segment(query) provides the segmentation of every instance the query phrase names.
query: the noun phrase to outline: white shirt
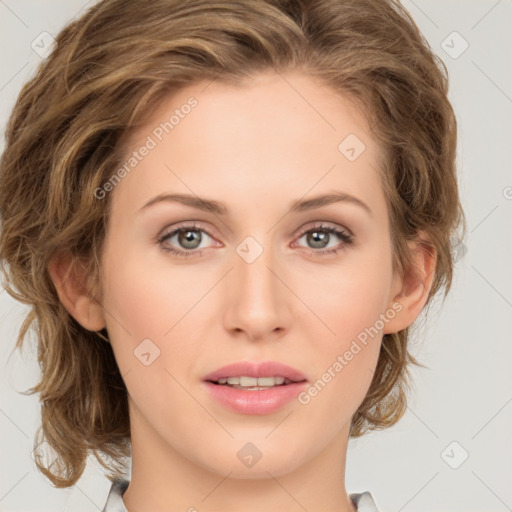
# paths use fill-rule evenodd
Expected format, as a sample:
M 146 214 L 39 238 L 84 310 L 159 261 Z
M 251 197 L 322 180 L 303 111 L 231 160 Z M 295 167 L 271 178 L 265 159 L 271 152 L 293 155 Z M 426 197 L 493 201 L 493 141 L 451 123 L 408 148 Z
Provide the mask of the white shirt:
M 125 479 L 118 479 L 113 482 L 104 508 L 103 508 L 102 512 L 128 512 L 122 499 L 123 494 L 129 485 L 129 481 Z M 358 512 L 380 512 L 377 507 L 370 492 L 366 491 L 367 492 L 349 494 L 349 497 L 354 504 Z

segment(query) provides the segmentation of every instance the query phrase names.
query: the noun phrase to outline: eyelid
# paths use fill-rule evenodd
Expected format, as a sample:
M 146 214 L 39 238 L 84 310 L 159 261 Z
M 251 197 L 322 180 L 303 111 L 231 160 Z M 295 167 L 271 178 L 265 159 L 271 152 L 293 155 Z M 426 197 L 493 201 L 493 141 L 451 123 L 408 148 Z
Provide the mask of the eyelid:
M 165 227 L 155 238 L 155 242 L 167 236 L 176 231 L 183 229 L 200 230 L 206 232 L 206 234 L 212 238 L 217 238 L 215 235 L 211 234 L 210 230 L 203 225 L 202 226 L 202 221 L 189 220 L 180 222 L 178 224 Z M 337 230 L 345 232 L 349 236 L 354 236 L 352 232 L 347 228 L 330 222 L 320 221 L 316 221 L 312 224 L 310 223 L 305 226 L 300 228 L 293 236 L 295 238 L 303 236 L 307 232 L 316 228 L 318 229 L 327 227 L 336 229 Z
M 297 240 L 301 238 L 306 234 L 316 229 L 326 231 L 339 238 L 341 247 L 334 249 L 323 249 L 317 250 L 305 247 L 299 246 L 301 249 L 308 250 L 313 254 L 322 255 L 328 253 L 336 253 L 344 248 L 344 247 L 353 243 L 355 237 L 351 230 L 333 223 L 322 221 L 317 221 L 301 227 L 298 233 L 294 235 L 294 244 L 297 245 Z M 202 231 L 218 244 L 223 244 L 217 240 L 217 237 L 211 234 L 209 229 L 202 225 L 202 221 L 197 221 L 192 220 L 188 221 L 183 221 L 175 225 L 167 226 L 155 239 L 155 243 L 159 244 L 166 252 L 174 253 L 176 255 L 192 255 L 200 256 L 204 249 L 183 250 L 178 248 L 164 248 L 163 246 L 166 238 L 174 236 L 180 231 L 190 230 L 191 231 Z
M 347 228 L 343 226 L 333 223 L 326 221 L 316 221 L 311 224 L 306 224 L 306 226 L 301 228 L 295 236 L 296 237 L 301 237 L 306 233 L 314 229 L 331 228 L 341 232 L 346 233 L 347 236 L 352 237 L 354 236 L 352 232 Z
M 192 230 L 203 231 L 209 236 L 214 239 L 217 237 L 210 233 L 211 230 L 201 223 L 203 221 L 197 221 L 191 220 L 189 221 L 183 221 L 178 223 L 174 225 L 168 226 L 159 232 L 159 234 L 155 238 L 155 242 L 163 238 L 168 236 L 174 232 L 187 229 Z

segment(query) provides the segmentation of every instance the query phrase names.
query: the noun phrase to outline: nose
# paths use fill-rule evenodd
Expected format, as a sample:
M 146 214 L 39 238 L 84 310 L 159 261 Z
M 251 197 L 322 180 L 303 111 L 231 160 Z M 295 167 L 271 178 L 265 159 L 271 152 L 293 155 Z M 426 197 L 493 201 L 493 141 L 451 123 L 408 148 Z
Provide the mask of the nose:
M 249 244 L 243 247 L 239 247 L 240 251 L 233 251 L 233 268 L 227 277 L 226 286 L 226 304 L 224 304 L 224 324 L 226 329 L 233 333 L 244 333 L 246 338 L 252 341 L 281 338 L 289 329 L 291 317 L 290 304 L 293 295 L 286 285 L 286 275 L 270 247 L 263 247 L 263 252 L 252 261 L 250 252 L 261 251 L 262 244 L 257 245 L 253 239 Z M 244 247 L 249 247 L 249 251 L 243 252 Z

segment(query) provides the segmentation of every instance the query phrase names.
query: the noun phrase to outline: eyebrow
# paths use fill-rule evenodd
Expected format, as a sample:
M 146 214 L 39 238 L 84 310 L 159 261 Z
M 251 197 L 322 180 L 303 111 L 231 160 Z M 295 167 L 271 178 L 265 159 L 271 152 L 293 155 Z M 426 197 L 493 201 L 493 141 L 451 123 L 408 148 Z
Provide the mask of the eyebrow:
M 154 197 L 141 207 L 139 211 L 142 211 L 155 204 L 163 202 L 175 202 L 204 211 L 224 216 L 228 214 L 226 206 L 217 201 L 187 194 L 173 194 L 163 193 Z M 327 194 L 321 195 L 305 200 L 297 200 L 291 203 L 289 211 L 295 213 L 311 210 L 335 203 L 344 202 L 354 204 L 360 207 L 372 217 L 372 212 L 368 205 L 358 198 L 349 194 L 342 192 L 335 192 Z

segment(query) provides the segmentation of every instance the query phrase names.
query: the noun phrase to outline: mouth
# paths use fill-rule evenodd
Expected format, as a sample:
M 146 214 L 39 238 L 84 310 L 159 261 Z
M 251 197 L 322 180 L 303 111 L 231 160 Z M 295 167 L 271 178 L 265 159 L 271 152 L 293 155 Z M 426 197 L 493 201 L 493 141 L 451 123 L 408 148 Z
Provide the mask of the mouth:
M 208 380 L 206 381 L 218 385 L 249 391 L 270 389 L 275 387 L 284 386 L 298 382 L 305 382 L 305 380 L 301 381 L 294 381 L 283 376 L 261 377 L 242 376 L 238 377 L 235 376 L 231 377 L 226 377 L 218 379 L 217 381 L 213 380 Z
M 300 371 L 282 363 L 270 361 L 260 363 L 244 362 L 234 363 L 223 367 L 207 375 L 203 380 L 210 395 L 219 404 L 235 412 L 245 414 L 267 414 L 277 411 L 293 400 L 299 392 L 303 390 L 308 380 Z
M 242 361 L 224 366 L 205 376 L 204 381 L 211 382 L 218 385 L 236 387 L 240 389 L 265 388 L 288 385 L 295 383 L 306 381 L 306 376 L 298 370 L 285 364 L 275 361 L 258 362 Z

